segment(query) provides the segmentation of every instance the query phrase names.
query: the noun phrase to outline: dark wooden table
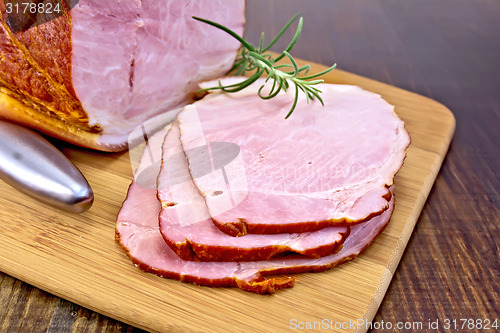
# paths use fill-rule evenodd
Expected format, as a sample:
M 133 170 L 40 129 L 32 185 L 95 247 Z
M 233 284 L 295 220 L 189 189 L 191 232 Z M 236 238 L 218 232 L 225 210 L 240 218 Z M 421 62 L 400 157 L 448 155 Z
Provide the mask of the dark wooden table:
M 274 35 L 291 16 L 300 11 L 306 20 L 303 34 L 293 53 L 297 57 L 328 65 L 337 62 L 338 68 L 385 82 L 426 96 L 445 104 L 454 114 L 457 121 L 456 133 L 444 164 L 383 302 L 375 318 L 375 322 L 420 322 L 454 320 L 461 326 L 460 319 L 500 320 L 500 191 L 500 0 L 346 0 L 342 1 L 324 0 L 307 1 L 291 0 L 247 0 L 247 38 L 256 43 L 263 28 L 268 36 Z M 6 275 L 0 273 L 0 332 L 51 332 L 130 332 L 139 330 L 58 298 Z M 499 330 L 476 330 L 465 327 L 461 332 L 477 331 L 494 332 Z M 372 332 L 390 331 L 375 328 Z M 418 332 L 422 330 L 405 330 L 405 332 Z M 274 49 L 280 52 L 281 43 Z

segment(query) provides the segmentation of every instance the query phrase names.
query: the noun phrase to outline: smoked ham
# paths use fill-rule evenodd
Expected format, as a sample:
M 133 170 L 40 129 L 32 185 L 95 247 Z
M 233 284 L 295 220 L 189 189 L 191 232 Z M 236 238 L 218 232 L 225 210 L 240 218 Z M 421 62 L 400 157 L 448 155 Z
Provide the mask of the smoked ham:
M 134 263 L 141 269 L 163 277 L 175 279 L 186 282 L 215 287 L 226 287 L 237 286 L 242 289 L 259 293 L 273 293 L 279 289 L 293 286 L 294 280 L 290 278 L 270 279 L 265 280 L 253 269 L 249 272 L 245 271 L 240 262 L 209 262 L 187 261 L 178 257 L 165 242 L 158 228 L 158 215 L 162 207 L 156 197 L 156 190 L 141 187 L 132 182 L 125 201 L 119 213 L 116 228 L 116 234 L 117 240 Z
M 243 290 L 262 294 L 273 293 L 277 290 L 284 288 L 292 287 L 294 283 L 294 277 L 275 278 L 271 277 L 263 277 L 275 274 L 283 274 L 324 271 L 354 258 L 367 248 L 383 230 L 389 221 L 394 207 L 394 198 L 392 194 L 387 210 L 366 222 L 351 227 L 351 233 L 338 253 L 314 259 L 299 255 L 287 255 L 283 257 L 264 261 L 230 262 L 206 262 L 183 260 L 167 245 L 160 232 L 158 216 L 162 208 L 155 189 L 141 187 L 135 181 L 130 186 L 125 200 L 118 214 L 116 226 L 116 239 L 134 263 L 141 269 L 160 276 L 200 285 L 216 287 L 237 287 Z M 157 149 L 165 132 L 161 131 L 149 142 L 157 146 L 150 148 Z M 141 165 L 143 171 L 145 166 Z
M 390 194 L 388 188 L 392 185 L 393 177 L 402 165 L 410 140 L 403 123 L 394 112 L 394 108 L 378 95 L 355 86 L 322 84 L 324 107 L 317 101 L 311 101 L 308 105 L 305 97 L 300 96 L 296 109 L 289 119 L 284 119 L 293 99 L 292 92 L 281 94 L 270 100 L 261 100 L 256 93 L 264 81 L 260 80 L 251 86 L 237 93 L 212 93 L 195 103 L 184 108 L 177 117 L 181 133 L 180 139 L 188 161 L 191 174 L 195 173 L 200 153 L 198 147 L 218 142 L 232 143 L 241 149 L 242 165 L 193 178 L 194 183 L 205 199 L 210 215 L 219 229 L 230 235 L 290 233 L 313 231 L 329 226 L 361 223 L 388 210 Z M 222 79 L 223 86 L 242 79 L 236 78 Z M 208 82 L 204 86 L 216 86 L 219 82 Z
M 160 231 L 165 240 L 172 250 L 181 258 L 187 260 L 214 261 L 238 261 L 265 260 L 287 252 L 293 252 L 312 257 L 320 257 L 334 253 L 338 251 L 349 232 L 349 227 L 329 227 L 314 232 L 298 233 L 290 233 L 271 235 L 248 235 L 244 237 L 232 237 L 222 232 L 213 224 L 203 197 L 194 185 L 188 168 L 188 164 L 179 139 L 180 134 L 178 123 L 174 121 L 164 140 L 162 149 L 157 149 L 157 143 L 153 142 L 151 153 L 159 156 L 152 156 L 153 160 L 162 159 L 162 164 L 158 179 L 158 197 L 163 205 L 159 218 Z
M 222 31 L 191 19 L 193 15 L 217 21 L 242 35 L 244 23 L 244 0 L 170 0 L 160 1 L 146 0 L 112 1 L 80 0 L 72 10 L 51 21 L 20 32 L 13 32 L 7 21 L 7 14 L 3 8 L 0 19 L 0 116 L 31 126 L 48 134 L 82 146 L 109 151 L 127 149 L 127 136 L 133 129 L 152 116 L 191 102 L 193 92 L 197 90 L 198 82 L 220 76 L 229 70 L 234 61 L 240 43 Z

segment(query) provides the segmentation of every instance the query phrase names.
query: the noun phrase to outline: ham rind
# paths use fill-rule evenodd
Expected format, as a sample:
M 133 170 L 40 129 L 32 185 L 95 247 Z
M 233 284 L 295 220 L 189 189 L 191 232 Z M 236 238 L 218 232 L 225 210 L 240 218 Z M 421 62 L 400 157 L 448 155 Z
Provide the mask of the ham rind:
M 391 196 L 388 210 L 366 222 L 351 227 L 351 233 L 338 253 L 315 259 L 308 258 L 300 255 L 290 255 L 265 261 L 227 262 L 211 262 L 189 261 L 181 259 L 165 242 L 159 230 L 158 216 L 162 207 L 156 196 L 156 189 L 140 187 L 136 182 L 132 182 L 124 202 L 118 214 L 116 226 L 116 239 L 134 263 L 142 270 L 164 277 L 205 286 L 220 287 L 237 287 L 243 290 L 262 294 L 274 292 L 279 289 L 292 287 L 294 283 L 294 277 L 277 278 L 271 277 L 266 279 L 263 277 L 275 274 L 283 274 L 324 271 L 354 258 L 369 246 L 383 230 L 389 222 L 394 208 L 394 196 Z M 145 152 L 159 150 L 165 130 L 156 134 L 149 142 L 151 150 Z M 147 169 L 148 158 L 142 158 L 140 167 L 142 171 Z
M 287 252 L 297 253 L 316 258 L 331 254 L 340 250 L 342 244 L 349 231 L 349 227 L 328 227 L 315 232 L 267 235 L 247 235 L 243 237 L 232 237 L 221 231 L 214 225 L 210 217 L 205 201 L 194 185 L 188 168 L 188 164 L 179 139 L 179 125 L 175 121 L 165 138 L 162 151 L 153 149 L 152 153 L 162 156 L 153 156 L 155 160 L 162 158 L 162 164 L 158 179 L 158 197 L 163 205 L 159 219 L 160 231 L 169 246 L 178 256 L 185 260 L 214 261 L 245 261 L 266 260 Z
M 335 225 L 351 225 L 365 221 L 387 210 L 390 194 L 387 188 L 392 185 L 394 176 L 403 163 L 410 140 L 403 123 L 394 112 L 394 107 L 377 95 L 355 86 L 326 84 L 321 85 L 324 107 L 317 101 L 311 101 L 308 105 L 305 97 L 300 97 L 295 111 L 289 119 L 284 120 L 293 100 L 292 91 L 269 100 L 261 100 L 257 95 L 257 90 L 264 81 L 260 80 L 248 88 L 234 94 L 212 93 L 180 112 L 178 116 L 181 132 L 181 142 L 188 159 L 191 173 L 198 165 L 197 147 L 217 142 L 230 142 L 241 148 L 245 172 L 228 172 L 193 178 L 195 184 L 204 197 L 212 219 L 219 229 L 230 235 L 290 233 L 312 231 Z M 222 79 L 222 84 L 234 83 L 236 79 Z M 203 86 L 214 86 L 219 82 L 210 82 Z
M 15 33 L 10 29 L 4 12 L 0 17 L 0 101 L 0 117 L 5 117 L 35 128 L 53 136 L 87 147 L 103 150 L 113 151 L 126 149 L 128 134 L 143 122 L 155 115 L 190 103 L 199 81 L 216 78 L 226 73 L 232 66 L 240 45 L 236 40 L 222 31 L 192 19 L 193 15 L 216 21 L 242 34 L 245 21 L 244 0 L 166 0 L 162 1 L 146 0 L 109 1 L 91 0 L 80 0 L 72 10 L 55 19 L 27 30 Z

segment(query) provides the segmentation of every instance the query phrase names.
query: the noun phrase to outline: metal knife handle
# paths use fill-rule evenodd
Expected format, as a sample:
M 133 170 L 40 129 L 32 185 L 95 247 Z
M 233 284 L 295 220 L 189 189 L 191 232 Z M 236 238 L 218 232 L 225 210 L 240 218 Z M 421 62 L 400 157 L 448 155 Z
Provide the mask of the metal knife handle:
M 68 212 L 81 213 L 89 209 L 92 205 L 94 197 L 93 191 L 85 178 L 77 168 L 56 148 L 40 135 L 24 127 L 6 121 L 0 120 L 0 178 L 17 189 L 43 202 Z

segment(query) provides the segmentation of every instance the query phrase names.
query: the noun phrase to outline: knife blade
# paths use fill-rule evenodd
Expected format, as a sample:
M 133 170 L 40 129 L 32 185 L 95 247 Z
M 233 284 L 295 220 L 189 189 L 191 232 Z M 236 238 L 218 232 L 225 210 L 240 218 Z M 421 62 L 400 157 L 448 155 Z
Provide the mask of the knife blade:
M 92 205 L 94 200 L 94 194 L 89 184 L 83 175 L 65 155 L 39 134 L 25 127 L 0 119 L 0 179 L 22 192 L 42 202 L 67 212 L 80 213 L 87 211 Z

